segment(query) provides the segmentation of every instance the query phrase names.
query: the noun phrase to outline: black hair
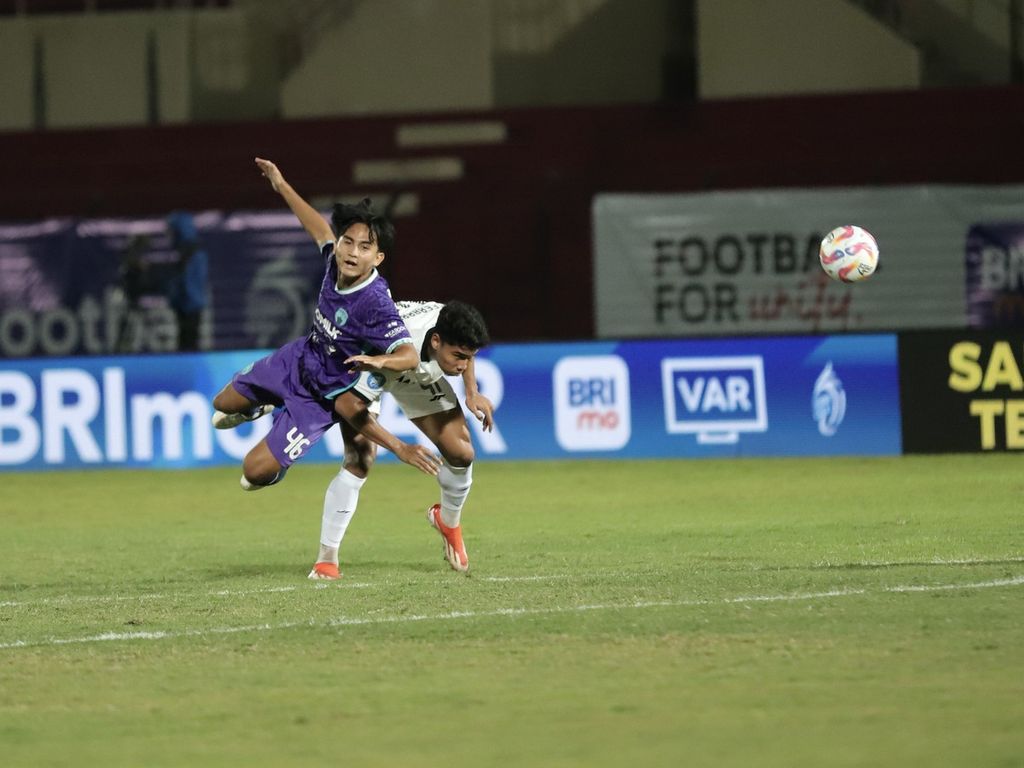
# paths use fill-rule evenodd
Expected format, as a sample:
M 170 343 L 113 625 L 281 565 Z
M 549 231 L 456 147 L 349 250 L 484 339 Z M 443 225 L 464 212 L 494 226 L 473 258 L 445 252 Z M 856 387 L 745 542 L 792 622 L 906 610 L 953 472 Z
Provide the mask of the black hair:
M 489 344 L 489 336 L 483 317 L 475 307 L 460 301 L 450 301 L 444 305 L 439 314 L 437 323 L 433 330 L 438 334 L 443 342 L 473 350 L 477 350 Z
M 373 208 L 370 198 L 364 198 L 358 205 L 339 203 L 334 204 L 331 221 L 336 237 L 340 237 L 353 223 L 363 223 L 369 228 L 372 242 L 376 243 L 379 250 L 391 257 L 394 246 L 395 236 L 393 224 L 386 216 L 378 213 Z

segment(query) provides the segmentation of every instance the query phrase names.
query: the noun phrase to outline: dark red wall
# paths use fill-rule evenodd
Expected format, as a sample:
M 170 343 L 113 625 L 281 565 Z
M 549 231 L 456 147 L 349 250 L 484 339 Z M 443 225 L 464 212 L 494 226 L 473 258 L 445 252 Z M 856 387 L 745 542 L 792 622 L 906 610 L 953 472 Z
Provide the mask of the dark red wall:
M 462 181 L 425 183 L 402 187 L 420 194 L 420 215 L 398 220 L 398 247 L 390 262 L 389 278 L 398 298 L 463 298 L 481 306 L 497 340 L 586 338 L 593 335 L 590 202 L 596 193 L 611 191 L 671 191 L 802 186 L 888 185 L 906 183 L 1024 183 L 1024 88 L 999 88 L 709 102 L 692 105 L 546 109 L 393 117 L 29 133 L 0 133 L 0 220 L 24 220 L 56 215 L 149 215 L 177 208 L 266 209 L 279 203 L 255 170 L 251 159 L 258 154 L 275 160 L 295 187 L 307 197 L 361 193 L 350 178 L 355 160 L 447 155 L 462 157 L 467 173 Z M 508 127 L 508 141 L 500 145 L 408 150 L 395 145 L 395 128 L 402 123 L 500 118 Z

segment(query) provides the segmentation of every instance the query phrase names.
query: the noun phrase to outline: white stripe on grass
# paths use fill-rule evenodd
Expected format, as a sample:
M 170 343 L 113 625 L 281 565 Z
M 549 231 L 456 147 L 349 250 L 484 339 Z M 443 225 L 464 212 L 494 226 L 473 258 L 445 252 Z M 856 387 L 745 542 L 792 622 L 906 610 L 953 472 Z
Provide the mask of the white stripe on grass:
M 50 604 L 61 605 L 90 602 L 114 602 L 160 600 L 191 598 L 191 593 L 170 594 L 152 593 L 144 593 L 136 595 L 68 595 L 54 597 L 22 600 L 0 601 L 0 607 L 20 607 Z M 206 595 L 212 597 L 233 597 L 262 594 L 291 592 L 304 588 L 320 589 L 333 588 L 365 589 L 376 585 L 363 582 L 317 582 L 310 585 L 296 585 L 272 587 L 265 587 L 243 590 L 218 590 L 207 592 Z
M 364 617 L 344 617 L 323 621 L 286 622 L 245 626 L 147 632 L 109 632 L 93 635 L 68 638 L 43 638 L 0 643 L 0 650 L 25 647 L 54 646 L 99 642 L 170 639 L 285 630 L 300 627 L 335 627 L 392 624 L 428 621 L 569 613 L 609 610 L 624 610 L 673 607 L 688 607 L 767 602 L 785 602 L 804 601 L 880 593 L 909 593 L 956 590 L 972 590 L 1024 585 L 1024 575 L 1010 578 L 961 584 L 899 585 L 870 590 L 865 588 L 842 589 L 817 592 L 764 595 L 747 595 L 728 598 L 651 601 L 636 601 L 629 603 L 588 604 L 546 608 L 507 608 L 484 611 L 451 612 L 438 614 Z
M 917 561 L 860 561 L 845 563 L 822 562 L 806 567 L 838 570 L 863 567 L 880 568 L 927 565 L 995 565 L 1015 563 L 1024 563 L 1024 557 L 1009 556 L 995 559 L 949 559 L 939 558 Z M 21 607 L 39 604 L 70 604 L 78 602 L 115 602 L 166 599 L 190 597 L 186 594 L 172 595 L 156 593 L 143 593 L 136 595 L 69 595 L 21 600 L 0 601 L 0 607 Z M 207 592 L 207 596 L 242 596 L 275 593 L 291 592 L 304 588 L 327 589 L 363 589 L 377 587 L 394 587 L 397 582 L 385 579 L 378 582 L 351 582 L 343 580 L 331 582 L 315 582 L 311 585 L 295 585 L 237 590 L 219 590 Z M 563 580 L 577 578 L 634 578 L 650 574 L 640 571 L 592 571 L 582 575 L 576 573 L 518 575 L 475 577 L 475 580 L 492 583 L 507 583 Z M 757 571 L 770 571 L 779 569 L 771 566 L 753 568 Z M 786 570 L 800 570 L 797 566 Z
M 1008 556 L 1003 558 L 985 559 L 968 558 L 960 559 L 935 558 L 924 560 L 878 561 L 856 561 L 847 563 L 841 562 L 822 561 L 810 567 L 839 570 L 853 568 L 890 568 L 920 566 L 956 566 L 995 565 L 1015 563 L 1024 563 L 1024 556 Z M 769 566 L 766 570 L 773 570 Z M 789 570 L 795 570 L 791 566 Z
M 143 593 L 135 595 L 69 595 L 0 601 L 0 607 L 23 607 L 35 605 L 61 605 L 94 602 L 98 603 L 157 600 L 166 600 L 187 597 L 192 597 L 190 593 L 171 594 L 159 593 Z M 215 597 L 229 596 L 233 597 L 274 593 L 292 592 L 302 589 L 364 589 L 374 587 L 394 587 L 398 582 L 384 579 L 378 582 L 316 581 L 310 584 L 294 585 L 235 590 L 218 590 L 206 592 L 206 596 Z M 548 575 L 502 576 L 480 577 L 475 580 L 487 582 L 521 582 L 572 579 L 576 574 L 550 574 Z M 641 574 L 621 572 L 593 572 L 589 576 L 614 577 L 636 576 Z

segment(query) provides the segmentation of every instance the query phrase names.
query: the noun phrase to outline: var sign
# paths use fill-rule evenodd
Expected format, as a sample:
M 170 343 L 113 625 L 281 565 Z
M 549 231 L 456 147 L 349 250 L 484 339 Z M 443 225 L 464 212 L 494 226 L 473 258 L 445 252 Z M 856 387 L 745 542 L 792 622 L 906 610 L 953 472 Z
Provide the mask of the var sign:
M 741 432 L 764 432 L 768 429 L 763 357 L 757 356 L 736 356 L 731 357 L 671 358 L 662 360 L 662 382 L 666 429 L 670 433 L 694 433 L 699 443 L 737 443 Z

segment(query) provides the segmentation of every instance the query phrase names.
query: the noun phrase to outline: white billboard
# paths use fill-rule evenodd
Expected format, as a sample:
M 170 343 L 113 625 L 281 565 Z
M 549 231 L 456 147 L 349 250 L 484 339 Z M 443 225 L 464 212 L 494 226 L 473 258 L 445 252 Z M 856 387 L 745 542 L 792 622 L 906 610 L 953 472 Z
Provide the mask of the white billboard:
M 968 327 L 968 296 L 978 278 L 974 266 L 977 231 L 1024 231 L 1024 186 L 911 186 L 878 188 L 717 192 L 689 194 L 609 194 L 596 196 L 593 204 L 596 331 L 601 338 L 836 332 Z M 879 271 L 863 284 L 846 285 L 827 280 L 817 260 L 821 238 L 835 227 L 847 224 L 861 225 L 874 235 L 880 247 Z M 1021 285 L 1006 285 L 1006 290 L 1021 292 Z

